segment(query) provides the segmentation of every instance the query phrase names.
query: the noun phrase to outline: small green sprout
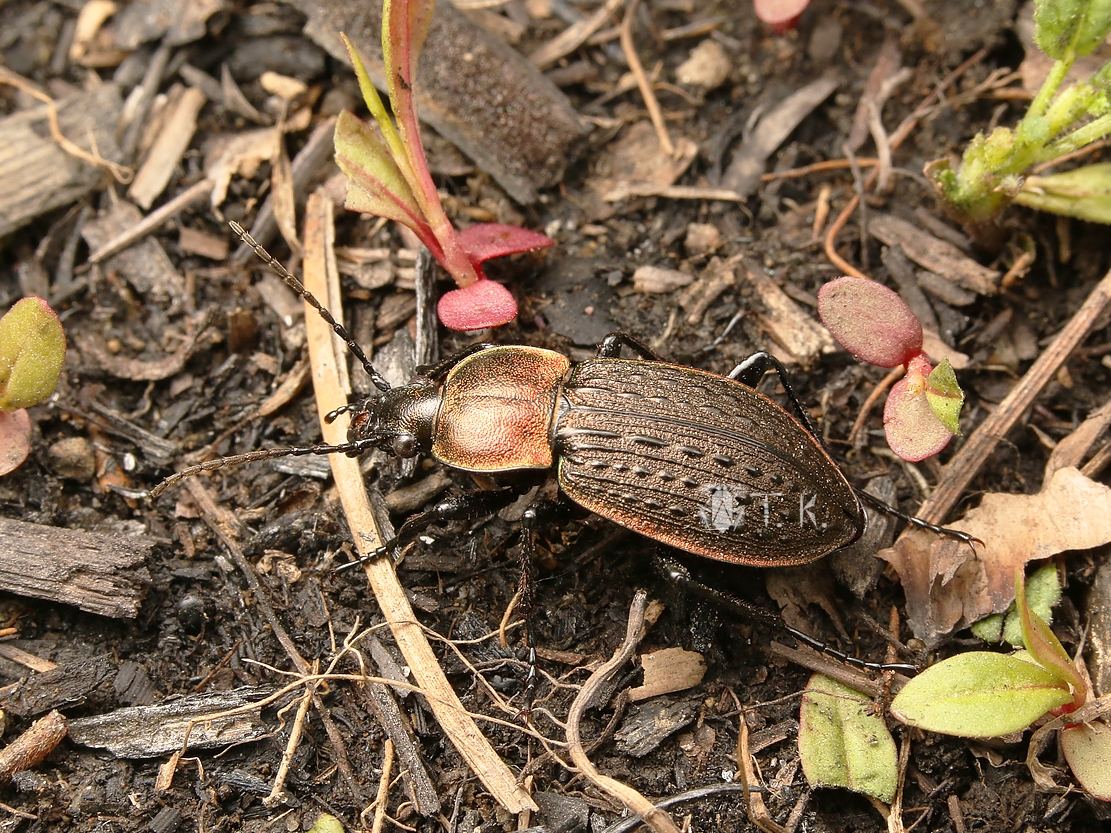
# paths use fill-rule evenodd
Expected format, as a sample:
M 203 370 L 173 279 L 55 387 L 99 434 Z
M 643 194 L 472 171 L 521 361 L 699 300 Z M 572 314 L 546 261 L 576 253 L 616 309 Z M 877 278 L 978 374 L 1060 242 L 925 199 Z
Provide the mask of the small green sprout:
M 1023 179 L 1029 168 L 1076 151 L 1111 134 L 1111 62 L 1103 65 L 1091 78 L 1060 89 L 1074 61 L 1091 53 L 1111 31 L 1111 3 L 1106 0 L 1035 0 L 1035 40 L 1055 64 L 1017 127 L 998 127 L 989 135 L 978 134 L 968 145 L 956 170 L 948 158 L 928 163 L 925 171 L 938 193 L 947 212 L 986 250 L 998 249 L 1000 241 L 999 215 L 1013 200 L 1038 209 L 1098 222 L 1111 223 L 1111 169 L 1106 165 L 1095 165 L 1052 176 Z
M 1024 575 L 1021 569 L 1016 574 L 1016 605 L 1026 650 L 1009 655 L 984 652 L 969 652 L 957 655 L 927 669 L 898 692 L 891 706 L 891 714 L 902 723 L 936 733 L 974 738 L 1000 737 L 1022 731 L 1047 715 L 1057 716 L 1061 731 L 1061 746 L 1071 770 L 1081 785 L 1098 799 L 1111 802 L 1111 728 L 1098 719 L 1100 703 L 1085 707 L 1091 697 L 1090 684 L 1042 618 L 1027 603 Z

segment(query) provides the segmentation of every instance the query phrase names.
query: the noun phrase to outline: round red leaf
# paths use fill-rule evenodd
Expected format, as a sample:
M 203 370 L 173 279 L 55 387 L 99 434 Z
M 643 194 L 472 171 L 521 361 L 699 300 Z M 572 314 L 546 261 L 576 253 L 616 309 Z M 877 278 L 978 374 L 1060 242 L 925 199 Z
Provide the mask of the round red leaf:
M 842 277 L 824 285 L 819 292 L 818 309 L 821 320 L 842 347 L 861 360 L 881 367 L 892 368 L 908 362 L 912 356 L 922 350 L 923 334 L 920 322 L 899 295 L 881 284 L 867 279 L 852 277 Z
M 933 412 L 925 395 L 921 374 L 915 371 L 895 384 L 889 394 L 884 411 L 884 424 L 887 441 L 892 450 L 901 458 L 910 462 L 918 462 L 942 451 L 953 435 Z
M 503 285 L 488 279 L 482 279 L 469 286 L 449 291 L 442 296 L 438 304 L 438 314 L 443 324 L 450 329 L 459 330 L 479 330 L 507 323 L 517 316 L 517 306 L 512 294 Z

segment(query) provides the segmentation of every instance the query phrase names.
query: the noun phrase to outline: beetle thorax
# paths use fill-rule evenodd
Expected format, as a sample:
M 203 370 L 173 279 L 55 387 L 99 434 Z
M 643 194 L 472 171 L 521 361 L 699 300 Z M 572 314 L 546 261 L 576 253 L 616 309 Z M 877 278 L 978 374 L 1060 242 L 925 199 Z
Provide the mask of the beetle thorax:
M 393 450 L 399 456 L 410 457 L 429 448 L 434 430 L 437 412 L 440 404 L 440 387 L 426 382 L 420 382 L 377 393 L 369 397 L 353 418 L 348 431 L 349 442 L 373 440 L 382 447 Z

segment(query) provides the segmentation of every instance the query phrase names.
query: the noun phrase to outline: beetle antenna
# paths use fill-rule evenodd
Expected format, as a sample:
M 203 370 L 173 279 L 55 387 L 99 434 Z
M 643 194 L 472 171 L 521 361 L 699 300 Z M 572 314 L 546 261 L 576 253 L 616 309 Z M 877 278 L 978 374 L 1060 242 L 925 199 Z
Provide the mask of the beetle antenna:
M 359 345 L 342 325 L 336 321 L 330 313 L 304 286 L 299 280 L 295 277 L 246 231 L 234 221 L 229 224 L 233 232 L 267 265 L 272 269 L 295 291 L 318 312 L 323 319 L 344 342 L 349 350 L 361 364 L 375 386 L 380 391 L 389 390 L 391 386 L 386 379 L 377 372 Z
M 150 490 L 149 496 L 154 498 L 163 493 L 166 489 L 184 479 L 206 472 L 262 460 L 291 456 L 326 455 L 341 453 L 353 456 L 374 447 L 375 439 L 363 439 L 341 444 L 261 449 L 236 455 L 218 458 L 188 467 L 167 477 Z

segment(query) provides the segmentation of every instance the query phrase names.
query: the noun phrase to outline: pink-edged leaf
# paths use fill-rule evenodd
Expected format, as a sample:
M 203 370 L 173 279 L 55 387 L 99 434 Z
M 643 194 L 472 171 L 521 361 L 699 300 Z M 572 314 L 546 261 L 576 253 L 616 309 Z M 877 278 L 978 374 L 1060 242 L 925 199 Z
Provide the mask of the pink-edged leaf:
M 808 5 L 811 0 L 754 0 L 754 6 L 756 14 L 761 21 L 774 27 L 776 32 L 780 34 L 793 28 L 797 23 L 798 18 Z
M 383 50 L 388 90 L 407 164 L 401 167 L 427 220 L 442 249 L 441 263 L 461 287 L 474 283 L 480 277 L 470 259 L 459 244 L 455 230 L 443 209 L 428 166 L 420 135 L 414 100 L 415 71 L 418 57 L 429 29 L 435 5 L 434 0 L 385 0 L 383 7 Z
M 341 33 L 341 37 L 352 63 L 365 103 L 376 122 L 389 149 L 391 157 L 399 168 L 407 181 L 412 177 L 403 171 L 408 162 L 399 135 L 370 77 L 360 56 L 345 34 Z
M 541 233 L 513 225 L 497 223 L 485 223 L 472 226 L 459 232 L 458 239 L 461 246 L 476 264 L 481 264 L 487 260 L 503 256 L 531 251 L 553 246 L 555 241 Z
M 1111 727 L 1099 720 L 1086 724 L 1079 724 L 1066 727 L 1062 730 L 1060 738 L 1062 750 L 1072 772 L 1081 785 L 1096 798 L 1103 801 L 1111 801 Z
M 884 424 L 887 441 L 892 450 L 901 458 L 910 462 L 917 462 L 939 453 L 946 446 L 953 435 L 934 413 L 925 395 L 925 379 L 931 368 L 922 354 L 912 360 L 907 375 L 893 386 L 888 396 L 884 411 Z
M 437 310 L 441 322 L 451 330 L 478 330 L 507 323 L 517 316 L 517 304 L 511 293 L 503 285 L 488 279 L 482 279 L 471 285 L 447 292 L 440 299 Z
M 29 416 L 25 408 L 10 412 L 0 412 L 0 476 L 19 468 L 29 455 L 30 445 L 31 425 Z
M 418 227 L 423 224 L 429 237 L 431 232 L 409 186 L 395 162 L 387 144 L 379 133 L 349 112 L 345 111 L 340 114 L 335 131 L 335 156 L 337 164 L 349 180 L 349 202 L 352 189 L 360 190 L 364 195 L 357 195 L 358 206 L 347 205 L 353 210 L 375 214 L 404 224 L 420 234 Z
M 898 294 L 879 283 L 864 278 L 842 277 L 825 284 L 818 293 L 818 311 L 822 322 L 841 346 L 859 359 L 879 367 L 894 368 L 907 362 L 922 349 L 923 335 L 920 322 Z
M 1016 572 L 1015 590 L 1016 594 L 1015 604 L 1020 617 L 1023 638 L 1026 648 L 1038 663 L 1072 688 L 1073 695 L 1072 707 L 1081 708 L 1088 698 L 1088 686 L 1087 682 L 1047 624 L 1027 603 L 1024 572 L 1021 567 Z

